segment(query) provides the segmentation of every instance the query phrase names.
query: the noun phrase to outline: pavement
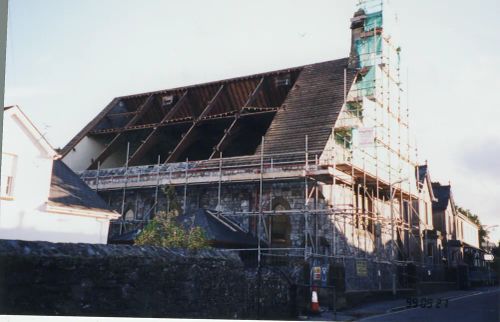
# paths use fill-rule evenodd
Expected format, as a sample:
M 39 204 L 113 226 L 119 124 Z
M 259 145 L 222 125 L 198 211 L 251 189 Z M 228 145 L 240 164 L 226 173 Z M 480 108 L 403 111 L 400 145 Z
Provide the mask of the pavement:
M 442 322 L 446 321 L 461 322 L 477 321 L 486 322 L 500 322 L 500 287 L 483 287 L 471 290 L 460 290 L 438 293 L 422 296 L 418 298 L 419 303 L 413 302 L 410 304 L 419 305 L 415 308 L 409 306 L 406 298 L 370 303 L 369 303 L 338 312 L 335 316 L 332 311 L 327 311 L 318 316 L 308 317 L 307 320 L 314 321 L 398 321 L 423 321 L 428 322 L 437 321 Z M 426 298 L 425 308 L 419 308 L 423 298 Z

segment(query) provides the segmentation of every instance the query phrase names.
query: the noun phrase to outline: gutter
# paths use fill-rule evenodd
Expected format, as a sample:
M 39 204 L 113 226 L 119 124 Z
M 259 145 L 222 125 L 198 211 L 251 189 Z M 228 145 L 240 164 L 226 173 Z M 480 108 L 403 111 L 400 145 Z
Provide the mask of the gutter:
M 79 216 L 88 217 L 99 219 L 111 220 L 112 219 L 117 219 L 122 216 L 116 212 L 91 210 L 72 208 L 73 207 L 59 206 L 53 205 L 46 203 L 45 209 L 47 212 L 54 213 Z

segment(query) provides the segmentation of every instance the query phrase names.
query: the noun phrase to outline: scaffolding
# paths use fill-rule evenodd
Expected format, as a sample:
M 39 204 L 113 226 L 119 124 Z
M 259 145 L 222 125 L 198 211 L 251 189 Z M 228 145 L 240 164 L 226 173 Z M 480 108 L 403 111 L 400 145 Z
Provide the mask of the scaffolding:
M 351 21 L 360 26 L 354 41 L 351 67 L 358 71 L 353 84 L 348 84 L 344 76 L 344 103 L 338 118 L 332 126 L 330 138 L 325 149 L 318 151 L 309 150 L 308 136 L 304 136 L 304 150 L 293 153 L 264 155 L 265 140 L 263 136 L 259 154 L 245 157 L 219 157 L 208 160 L 161 164 L 159 155 L 157 165 L 128 167 L 128 162 L 124 168 L 88 170 L 81 173 L 83 179 L 97 190 L 123 190 L 121 227 L 126 227 L 127 223 L 124 218 L 126 189 L 155 188 L 154 206 L 143 219 L 132 222 L 142 224 L 150 219 L 151 210 L 157 211 L 159 186 L 183 186 L 183 210 L 187 211 L 188 186 L 207 184 L 217 185 L 217 214 L 249 231 L 242 223 L 251 218 L 257 218 L 255 233 L 258 243 L 257 248 L 233 249 L 229 251 L 256 251 L 259 265 L 264 257 L 296 257 L 308 260 L 316 258 L 332 258 L 336 260 L 370 258 L 375 264 L 405 265 L 410 262 L 424 265 L 421 230 L 426 224 L 422 222 L 418 204 L 422 197 L 419 191 L 416 149 L 411 141 L 408 106 L 402 103 L 402 85 L 400 79 L 400 51 L 384 28 L 383 1 L 359 1 L 358 8 L 364 10 Z M 258 206 L 252 211 L 232 211 L 225 209 L 221 199 L 222 185 L 241 182 L 258 182 Z M 303 181 L 304 200 L 302 209 L 272 209 L 273 191 L 269 189 L 268 196 L 264 198 L 266 184 L 285 180 Z M 304 225 L 302 246 L 274 247 L 270 219 L 274 216 L 295 216 L 303 220 Z M 419 245 L 422 254 L 418 260 L 412 256 L 411 241 Z M 320 248 L 321 238 L 329 237 L 329 246 L 325 249 Z M 384 242 L 388 245 L 389 254 L 384 253 Z M 271 201 L 267 210 L 263 199 Z

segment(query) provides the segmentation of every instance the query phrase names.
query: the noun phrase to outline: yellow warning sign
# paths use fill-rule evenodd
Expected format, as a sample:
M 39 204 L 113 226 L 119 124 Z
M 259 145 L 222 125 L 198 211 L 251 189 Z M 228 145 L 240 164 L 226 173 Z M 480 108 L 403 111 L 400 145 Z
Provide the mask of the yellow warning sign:
M 321 280 L 321 267 L 317 266 L 315 267 L 313 267 L 313 280 L 317 281 Z
M 357 260 L 356 263 L 356 271 L 358 276 L 366 277 L 368 274 L 367 265 L 367 261 L 365 260 Z

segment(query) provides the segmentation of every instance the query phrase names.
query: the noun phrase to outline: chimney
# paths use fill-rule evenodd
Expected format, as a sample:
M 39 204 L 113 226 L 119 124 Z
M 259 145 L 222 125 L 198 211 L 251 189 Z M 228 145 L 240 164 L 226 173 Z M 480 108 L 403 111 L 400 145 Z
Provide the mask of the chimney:
M 359 63 L 359 58 L 358 53 L 356 47 L 356 40 L 360 39 L 360 38 L 364 31 L 365 20 L 367 16 L 366 15 L 364 9 L 360 9 L 355 12 L 353 18 L 351 18 L 351 27 L 350 25 L 351 33 L 351 46 L 349 62 L 349 68 L 358 68 L 360 64 Z

